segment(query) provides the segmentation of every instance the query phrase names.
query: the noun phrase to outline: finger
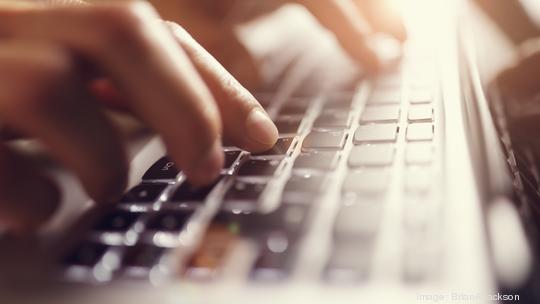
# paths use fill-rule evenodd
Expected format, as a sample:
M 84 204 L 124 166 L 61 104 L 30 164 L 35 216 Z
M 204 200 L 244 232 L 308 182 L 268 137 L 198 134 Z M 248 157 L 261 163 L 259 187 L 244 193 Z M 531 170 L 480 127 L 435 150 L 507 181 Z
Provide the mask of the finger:
M 209 53 L 213 55 L 218 62 L 245 87 L 251 90 L 254 90 L 260 87 L 263 83 L 262 75 L 260 73 L 260 63 L 258 63 L 244 44 L 240 41 L 235 33 L 231 30 L 224 31 L 219 29 L 215 30 L 221 32 L 220 38 L 212 43 L 203 46 Z
M 0 27 L 6 36 L 15 36 L 42 39 L 49 39 L 71 48 L 101 68 L 113 81 L 130 102 L 130 108 L 149 126 L 161 135 L 171 156 L 191 181 L 197 184 L 210 183 L 219 173 L 224 160 L 220 138 L 221 124 L 218 110 L 213 97 L 184 52 L 164 25 L 157 22 L 159 17 L 148 4 L 141 2 L 122 2 L 120 3 L 75 7 L 65 7 L 43 10 L 0 11 Z
M 407 37 L 406 29 L 399 11 L 394 6 L 390 5 L 388 0 L 354 0 L 359 12 L 369 23 L 375 31 L 388 33 L 400 41 L 405 41 Z
M 339 42 L 352 57 L 361 63 L 368 71 L 373 72 L 379 71 L 380 63 L 378 58 L 374 51 L 369 47 L 365 40 L 366 28 L 361 19 L 353 2 L 349 0 L 337 1 L 297 0 L 295 1 L 303 5 L 317 18 L 320 23 L 335 34 Z
M 175 23 L 168 23 L 175 36 L 190 58 L 212 92 L 218 104 L 223 122 L 225 137 L 230 140 L 239 147 L 252 151 L 263 151 L 272 147 L 276 142 L 278 135 L 277 129 L 262 107 L 250 93 L 222 66 L 183 29 Z
M 123 112 L 129 112 L 129 102 L 126 97 L 122 95 L 112 82 L 108 79 L 104 78 L 100 78 L 94 80 L 90 82 L 89 87 L 92 94 L 101 102 L 106 106 L 111 109 L 116 110 Z
M 173 21 L 183 26 L 181 27 L 189 32 L 191 36 L 211 54 L 243 85 L 251 90 L 257 88 L 263 83 L 259 71 L 259 66 L 251 54 L 244 45 L 238 38 L 233 28 L 240 22 L 235 16 L 242 11 L 246 3 L 245 1 L 232 0 L 222 0 L 218 1 L 208 0 L 199 1 L 185 0 L 172 1 L 166 0 L 153 0 L 152 2 L 160 12 L 164 20 Z M 184 11 L 189 11 L 189 14 L 178 14 Z M 265 3 L 274 3 L 274 1 L 265 1 Z M 257 6 L 261 6 L 261 3 L 257 2 Z
M 58 47 L 43 43 L 5 42 L 0 45 L 0 119 L 12 128 L 42 141 L 53 156 L 62 162 L 77 174 L 89 194 L 97 201 L 109 200 L 120 195 L 125 186 L 127 166 L 125 155 L 119 136 L 106 117 L 86 91 L 76 70 L 76 64 L 70 53 Z
M 0 226 L 14 232 L 23 233 L 34 230 L 44 223 L 53 215 L 59 204 L 60 195 L 57 187 L 52 181 L 41 173 L 26 159 L 5 146 L 0 145 L 0 190 Z

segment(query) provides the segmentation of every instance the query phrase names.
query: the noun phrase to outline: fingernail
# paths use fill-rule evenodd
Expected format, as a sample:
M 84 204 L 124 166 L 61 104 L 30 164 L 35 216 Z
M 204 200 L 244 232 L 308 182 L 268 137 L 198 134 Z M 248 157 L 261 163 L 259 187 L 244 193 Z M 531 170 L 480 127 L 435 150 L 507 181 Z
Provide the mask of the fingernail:
M 196 172 L 194 173 L 196 177 L 195 184 L 204 184 L 209 183 L 216 179 L 219 174 L 220 174 L 224 159 L 224 155 L 221 143 L 219 139 L 218 139 L 211 148 L 196 168 Z
M 274 145 L 278 137 L 278 131 L 276 127 L 270 118 L 260 109 L 256 108 L 251 111 L 246 120 L 246 125 L 247 133 L 251 140 L 255 141 L 266 146 L 270 146 Z

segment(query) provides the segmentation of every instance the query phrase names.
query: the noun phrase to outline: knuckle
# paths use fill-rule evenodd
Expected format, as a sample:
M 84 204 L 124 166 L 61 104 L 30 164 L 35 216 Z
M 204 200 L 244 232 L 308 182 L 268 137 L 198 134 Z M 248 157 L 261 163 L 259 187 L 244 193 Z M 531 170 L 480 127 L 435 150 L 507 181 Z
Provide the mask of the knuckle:
M 122 46 L 131 47 L 134 45 L 138 45 L 143 41 L 145 36 L 144 31 L 152 17 L 157 17 L 150 5 L 139 1 L 130 1 L 122 4 L 103 7 L 98 7 L 94 10 L 91 18 L 97 32 L 97 44 L 99 48 L 108 48 L 112 46 Z

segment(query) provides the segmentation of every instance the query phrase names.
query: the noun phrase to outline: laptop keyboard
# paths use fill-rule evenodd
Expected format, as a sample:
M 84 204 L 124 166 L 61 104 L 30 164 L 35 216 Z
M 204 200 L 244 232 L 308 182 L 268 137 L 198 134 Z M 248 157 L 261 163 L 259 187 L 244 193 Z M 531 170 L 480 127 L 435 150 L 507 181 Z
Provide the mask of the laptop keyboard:
M 405 231 L 413 231 L 413 236 L 426 235 L 426 227 L 434 215 L 426 201 L 436 201 L 437 144 L 436 91 L 432 85 L 415 85 L 414 80 L 405 82 L 400 68 L 378 79 L 361 81 L 356 89 L 345 92 L 329 92 L 315 96 L 290 97 L 279 103 L 274 119 L 281 137 L 273 148 L 262 153 L 252 154 L 233 147 L 225 147 L 225 164 L 220 177 L 211 185 L 199 188 L 193 187 L 167 156 L 163 156 L 150 166 L 137 185 L 128 191 L 119 203 L 90 212 L 87 233 L 64 254 L 61 260 L 64 277 L 70 280 L 88 282 L 105 282 L 126 278 L 152 279 L 174 275 L 181 278 L 200 280 L 216 280 L 238 242 L 248 242 L 254 253 L 253 258 L 245 261 L 249 269 L 245 280 L 289 280 L 306 254 L 304 239 L 313 230 L 325 224 L 331 238 L 318 280 L 345 281 L 364 281 L 369 279 L 377 240 L 388 209 L 385 204 L 392 188 L 403 211 L 403 226 Z M 405 280 L 417 280 L 428 277 L 435 271 L 419 261 L 439 258 L 435 249 L 429 257 L 416 246 L 414 237 L 400 246 L 400 271 Z M 334 204 L 335 214 L 322 215 L 333 218 L 327 224 L 317 223 L 323 204 Z

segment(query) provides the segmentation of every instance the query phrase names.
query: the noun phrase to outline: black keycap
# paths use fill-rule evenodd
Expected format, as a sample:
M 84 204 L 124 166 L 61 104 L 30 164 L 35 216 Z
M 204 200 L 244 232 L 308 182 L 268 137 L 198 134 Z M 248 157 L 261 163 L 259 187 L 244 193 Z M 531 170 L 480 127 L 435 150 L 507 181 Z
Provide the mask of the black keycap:
M 156 201 L 168 185 L 164 184 L 142 184 L 137 186 L 136 186 L 129 191 L 124 196 L 121 201 L 124 203 L 151 203 Z
M 314 123 L 314 127 L 319 128 L 347 128 L 350 124 L 350 115 L 348 112 L 340 111 L 323 111 L 317 118 Z
M 204 201 L 208 195 L 214 188 L 218 184 L 221 179 L 221 176 L 218 180 L 207 186 L 195 187 L 188 182 L 184 182 L 174 193 L 169 201 L 175 202 L 198 201 Z
M 110 232 L 124 232 L 131 228 L 140 216 L 140 214 L 132 212 L 120 210 L 115 210 L 108 213 L 100 220 L 97 223 L 93 228 L 93 229 L 97 231 Z
M 264 190 L 267 184 L 259 183 L 251 183 L 239 181 L 236 181 L 234 185 L 228 190 L 225 196 L 225 200 L 257 200 L 260 196 Z
M 241 154 L 241 151 L 226 151 L 225 154 L 224 169 L 228 169 L 231 168 Z
M 249 217 L 249 229 L 254 232 L 261 231 L 281 231 L 287 234 L 289 239 L 295 239 L 305 227 L 310 209 L 310 205 L 298 204 L 291 204 L 283 203 L 275 210 L 268 213 L 258 213 L 254 214 Z
M 301 101 L 294 100 L 282 106 L 279 112 L 280 115 L 302 115 L 306 113 L 309 106 L 309 102 Z
M 166 157 L 163 157 L 154 164 L 149 168 L 142 178 L 144 180 L 164 180 L 175 179 L 179 172 L 175 165 L 171 160 Z
M 259 153 L 258 153 L 252 155 L 259 156 L 275 156 L 286 155 L 293 142 L 294 138 L 279 138 L 274 146 L 270 149 L 266 151 Z
M 327 171 L 335 169 L 337 165 L 339 158 L 338 152 L 334 151 L 313 151 L 315 152 L 300 154 L 296 159 L 294 165 L 294 169 L 306 169 L 327 170 Z
M 237 175 L 244 176 L 272 176 L 278 168 L 280 161 L 276 160 L 256 160 L 252 159 L 244 163 L 240 168 Z
M 280 134 L 292 134 L 292 133 L 296 134 L 302 121 L 302 118 L 295 117 L 292 117 L 288 118 L 280 118 L 275 122 L 276 126 L 277 127 Z
M 147 228 L 150 230 L 161 231 L 174 232 L 182 230 L 182 229 L 188 221 L 192 215 L 193 211 L 186 210 L 184 211 L 173 211 L 161 212 L 157 214 L 152 218 L 148 221 Z
M 139 244 L 128 249 L 123 259 L 122 264 L 123 267 L 133 267 L 150 268 L 157 264 L 164 253 L 165 252 L 165 248 L 155 246 L 151 245 L 143 245 Z
M 263 236 L 275 231 L 280 231 L 281 233 L 285 233 L 290 240 L 295 240 L 302 232 L 307 222 L 308 214 L 310 210 L 310 206 L 306 204 L 295 204 L 283 203 L 276 209 L 268 213 L 256 212 L 245 215 L 241 215 L 231 214 L 231 218 L 235 219 L 246 233 L 248 233 L 259 236 Z
M 62 263 L 66 265 L 75 265 L 91 267 L 98 263 L 108 249 L 108 246 L 103 244 L 92 242 L 87 241 L 80 244 L 73 250 L 63 259 Z
M 297 204 L 283 203 L 277 209 L 267 213 L 263 213 L 257 210 L 245 212 L 239 212 L 236 210 L 227 210 L 223 209 L 214 217 L 214 222 L 228 227 L 235 230 L 239 234 L 248 236 L 258 240 L 262 240 L 270 234 L 277 232 L 286 235 L 288 240 L 292 242 L 298 239 L 302 234 L 306 226 L 310 210 L 310 206 L 306 204 Z

